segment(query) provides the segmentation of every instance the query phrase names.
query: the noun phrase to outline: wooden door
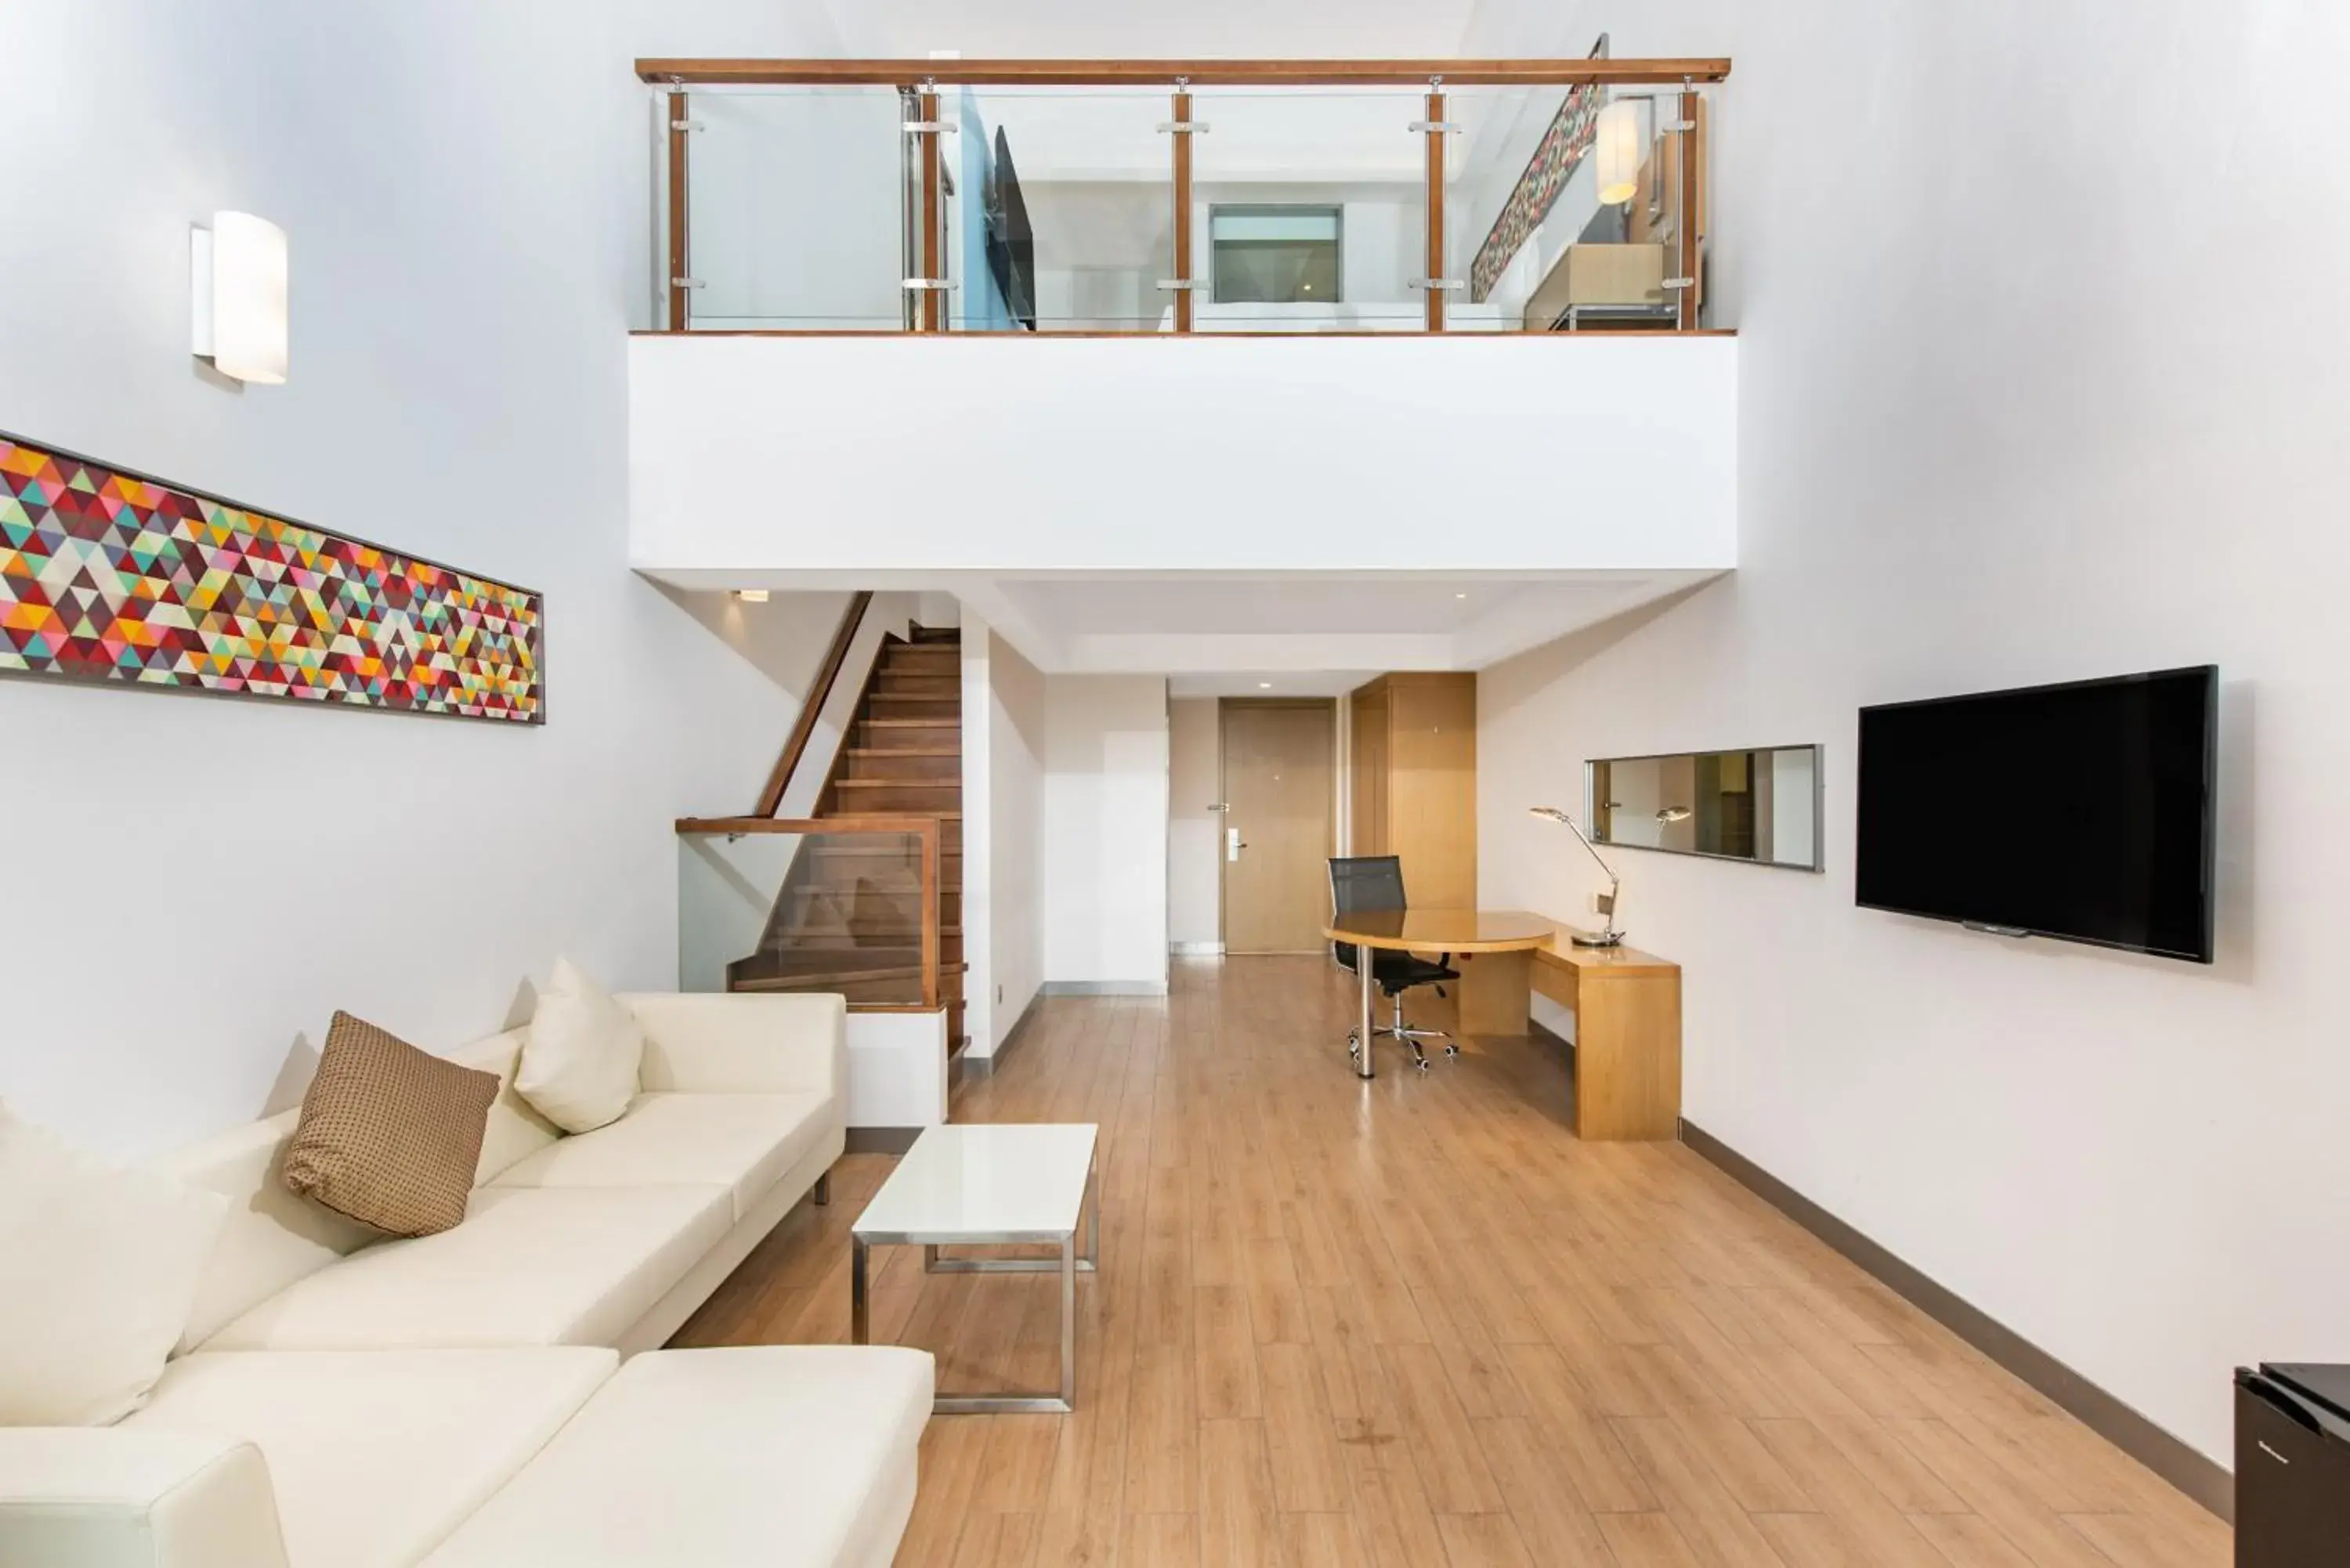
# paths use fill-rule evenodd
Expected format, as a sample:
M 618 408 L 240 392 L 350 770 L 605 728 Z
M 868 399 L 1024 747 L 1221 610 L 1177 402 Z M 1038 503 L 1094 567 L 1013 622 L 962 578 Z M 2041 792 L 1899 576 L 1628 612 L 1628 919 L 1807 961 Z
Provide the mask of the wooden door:
M 1336 714 L 1333 702 L 1224 700 L 1221 706 L 1225 843 L 1222 863 L 1224 940 L 1228 954 L 1292 953 L 1319 950 L 1328 902 L 1326 857 L 1333 852 Z

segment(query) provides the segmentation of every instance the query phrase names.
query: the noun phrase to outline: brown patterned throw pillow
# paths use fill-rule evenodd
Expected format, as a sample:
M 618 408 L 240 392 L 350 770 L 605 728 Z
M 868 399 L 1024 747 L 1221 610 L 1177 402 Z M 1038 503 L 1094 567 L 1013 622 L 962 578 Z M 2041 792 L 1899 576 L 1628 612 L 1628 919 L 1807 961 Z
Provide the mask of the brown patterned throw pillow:
M 333 1017 L 284 1163 L 285 1182 L 291 1189 L 347 1218 L 393 1236 L 421 1236 L 453 1228 L 463 1218 L 498 1078 L 421 1051 L 377 1027 L 338 1011 Z

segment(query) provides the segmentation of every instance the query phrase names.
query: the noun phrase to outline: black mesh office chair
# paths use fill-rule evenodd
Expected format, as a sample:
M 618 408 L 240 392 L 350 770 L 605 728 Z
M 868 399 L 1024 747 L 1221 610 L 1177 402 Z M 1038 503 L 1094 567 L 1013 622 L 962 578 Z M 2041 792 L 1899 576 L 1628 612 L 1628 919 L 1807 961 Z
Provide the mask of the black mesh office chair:
M 1424 1039 L 1443 1039 L 1446 1055 L 1458 1055 L 1460 1047 L 1445 1031 L 1409 1029 L 1403 1015 L 1402 994 L 1407 989 L 1435 984 L 1440 996 L 1445 994 L 1440 982 L 1461 978 L 1449 964 L 1449 952 L 1435 962 L 1404 951 L 1372 949 L 1372 982 L 1393 1002 L 1393 1026 L 1374 1029 L 1374 1034 L 1395 1037 L 1410 1048 L 1417 1066 L 1424 1071 L 1430 1065 L 1419 1043 Z M 1404 909 L 1408 907 L 1399 857 L 1334 857 L 1328 861 L 1335 915 Z M 1360 952 L 1353 943 L 1334 943 L 1335 957 L 1344 969 L 1359 973 Z M 1348 1033 L 1349 1056 L 1369 1048 L 1369 1043 L 1358 1039 L 1358 1027 Z

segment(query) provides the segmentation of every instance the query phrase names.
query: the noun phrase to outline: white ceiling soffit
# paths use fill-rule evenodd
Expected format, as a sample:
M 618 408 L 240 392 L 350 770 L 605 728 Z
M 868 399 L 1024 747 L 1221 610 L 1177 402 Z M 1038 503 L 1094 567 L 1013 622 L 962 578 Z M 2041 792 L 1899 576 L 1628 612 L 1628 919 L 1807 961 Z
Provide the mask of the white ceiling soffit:
M 1169 678 L 1169 696 L 1175 699 L 1207 699 L 1227 697 L 1283 698 L 1342 696 L 1370 681 L 1384 670 L 1374 669 L 1358 670 L 1249 671 L 1207 674 L 1175 674 Z
M 864 587 L 951 593 L 1040 669 L 1049 671 L 1243 677 L 1307 682 L 1363 670 L 1481 669 L 1720 575 L 1711 570 L 1595 571 L 1491 577 L 1388 573 L 1118 575 L 1073 573 L 1009 578 L 968 572 L 874 572 L 690 569 L 651 571 L 654 578 L 686 589 Z

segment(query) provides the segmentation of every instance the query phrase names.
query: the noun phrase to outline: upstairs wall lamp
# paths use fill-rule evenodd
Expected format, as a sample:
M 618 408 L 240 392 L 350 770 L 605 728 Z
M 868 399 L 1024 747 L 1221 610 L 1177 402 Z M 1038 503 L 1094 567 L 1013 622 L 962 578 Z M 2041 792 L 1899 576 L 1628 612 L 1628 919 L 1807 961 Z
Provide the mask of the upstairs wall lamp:
M 1597 200 L 1602 205 L 1615 205 L 1628 202 L 1637 194 L 1644 148 L 1641 131 L 1641 99 L 1617 98 L 1599 112 L 1594 132 L 1593 155 L 1598 190 Z
M 192 229 L 192 341 L 193 353 L 230 378 L 249 383 L 283 384 L 288 372 L 288 269 L 286 235 L 277 225 L 248 213 L 224 211 L 213 213 L 210 228 L 199 224 Z

